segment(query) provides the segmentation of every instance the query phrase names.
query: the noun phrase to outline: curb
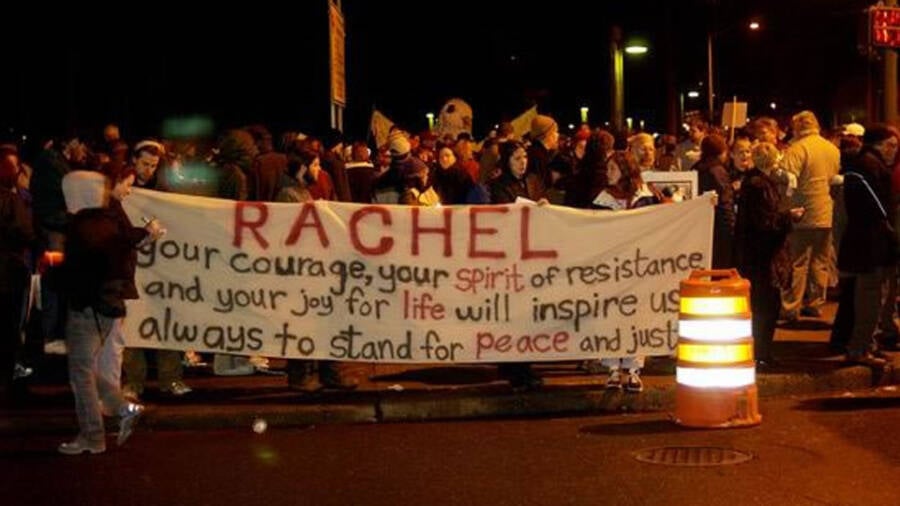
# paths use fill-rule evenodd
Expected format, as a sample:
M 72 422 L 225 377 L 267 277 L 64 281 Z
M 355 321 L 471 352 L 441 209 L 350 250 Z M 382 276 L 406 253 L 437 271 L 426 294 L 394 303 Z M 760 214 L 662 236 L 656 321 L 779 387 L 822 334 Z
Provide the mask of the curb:
M 488 389 L 457 389 L 449 391 L 380 392 L 357 399 L 315 403 L 313 398 L 306 402 L 270 404 L 231 404 L 178 406 L 168 405 L 151 406 L 141 421 L 141 426 L 151 430 L 196 430 L 250 428 L 256 419 L 264 419 L 269 427 L 306 427 L 325 424 L 346 423 L 358 424 L 438 421 L 495 418 L 514 418 L 569 415 L 591 415 L 648 412 L 674 411 L 675 384 L 649 386 L 639 395 L 607 390 L 593 386 L 551 386 L 537 391 L 511 394 L 506 390 Z M 862 389 L 900 383 L 900 369 L 892 367 L 874 371 L 863 365 L 816 372 L 759 375 L 757 381 L 760 399 Z M 0 435 L 14 435 L 71 432 L 76 425 L 74 412 L 44 411 L 11 412 L 0 418 Z

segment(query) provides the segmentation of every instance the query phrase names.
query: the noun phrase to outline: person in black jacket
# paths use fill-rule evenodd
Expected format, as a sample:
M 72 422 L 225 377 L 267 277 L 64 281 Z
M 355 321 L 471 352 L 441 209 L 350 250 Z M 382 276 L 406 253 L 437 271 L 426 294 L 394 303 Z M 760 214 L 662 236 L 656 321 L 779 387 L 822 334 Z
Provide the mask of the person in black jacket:
M 16 354 L 20 340 L 21 330 L 20 324 L 25 293 L 28 287 L 29 273 L 25 257 L 27 249 L 34 239 L 31 217 L 24 202 L 16 191 L 16 183 L 21 168 L 16 153 L 4 153 L 0 159 L 0 239 L 0 285 L 0 405 L 10 401 Z
M 712 268 L 733 268 L 733 242 L 735 218 L 734 205 L 734 191 L 725 164 L 728 154 L 728 146 L 724 139 L 716 133 L 704 136 L 700 144 L 701 152 L 701 160 L 694 165 L 692 169 L 698 172 L 699 194 L 714 190 L 718 196 L 714 219 Z
M 806 209 L 800 208 L 781 211 L 779 207 L 780 198 L 777 183 L 771 176 L 779 157 L 778 149 L 771 143 L 763 142 L 753 148 L 752 155 L 754 167 L 742 172 L 735 230 L 735 262 L 740 274 L 751 282 L 752 331 L 756 363 L 762 367 L 773 365 L 771 347 L 781 304 L 781 289 L 790 285 L 791 265 L 787 236 L 792 228 L 792 220 L 801 218 Z
M 119 386 L 109 381 L 106 374 L 99 370 L 98 359 L 104 347 L 111 342 L 110 335 L 119 319 L 125 316 L 125 299 L 136 295 L 134 276 L 135 249 L 144 242 L 157 239 L 164 231 L 154 219 L 143 228 L 132 227 L 127 219 L 123 220 L 120 211 L 108 205 L 111 199 L 120 200 L 129 194 L 135 179 L 134 171 L 120 174 L 114 179 L 91 171 L 74 171 L 64 177 L 62 185 L 67 207 L 73 215 L 67 227 L 65 252 L 62 270 L 62 290 L 69 298 L 68 317 L 66 325 L 70 382 L 74 393 L 79 433 L 73 441 L 62 443 L 58 449 L 62 454 L 102 453 L 106 447 L 101 404 L 119 417 L 119 446 L 129 437 L 143 407 L 125 400 Z
M 847 223 L 838 256 L 838 267 L 843 275 L 852 278 L 852 290 L 842 294 L 839 310 L 834 326 L 836 330 L 851 328 L 849 336 L 832 336 L 832 344 L 841 345 L 846 341 L 847 361 L 875 366 L 883 366 L 886 362 L 872 354 L 872 336 L 877 324 L 882 304 L 881 289 L 883 280 L 896 261 L 897 247 L 892 213 L 891 182 L 891 168 L 896 158 L 900 141 L 895 133 L 884 125 L 867 128 L 863 140 L 864 148 L 844 173 L 844 198 L 847 215 Z

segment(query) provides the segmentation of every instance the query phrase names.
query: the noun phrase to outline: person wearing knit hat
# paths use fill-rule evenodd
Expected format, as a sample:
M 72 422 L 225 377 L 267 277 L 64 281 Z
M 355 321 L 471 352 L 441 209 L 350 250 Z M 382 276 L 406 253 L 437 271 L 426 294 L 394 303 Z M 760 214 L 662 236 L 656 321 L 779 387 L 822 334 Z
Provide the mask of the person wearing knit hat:
M 558 125 L 554 119 L 545 115 L 537 115 L 532 119 L 530 131 L 532 140 L 542 140 L 554 132 L 558 132 Z
M 160 160 L 165 151 L 163 146 L 159 142 L 152 140 L 144 140 L 137 143 L 132 151 L 131 163 L 136 173 L 136 180 L 135 182 L 138 186 L 156 190 L 160 182 L 156 175 Z
M 531 122 L 530 136 L 533 142 L 528 149 L 528 167 L 527 172 L 538 176 L 545 188 L 553 188 L 554 178 L 551 169 L 553 159 L 556 155 L 559 139 L 558 125 L 554 119 L 545 115 L 537 115 Z
M 791 207 L 807 209 L 805 214 L 795 225 L 789 239 L 793 268 L 791 286 L 782 290 L 782 318 L 789 321 L 796 321 L 800 316 L 821 317 L 821 308 L 825 303 L 826 291 L 835 268 L 832 251 L 833 200 L 830 194 L 830 181 L 838 174 L 840 167 L 840 151 L 835 145 L 820 135 L 819 122 L 812 111 L 802 111 L 792 117 L 791 126 L 793 137 L 782 158 L 782 169 L 797 178 L 796 190 L 791 194 Z
M 411 144 L 408 138 L 404 132 L 400 130 L 395 130 L 390 133 L 388 140 L 389 148 L 391 156 L 399 158 L 409 154 L 411 149 Z

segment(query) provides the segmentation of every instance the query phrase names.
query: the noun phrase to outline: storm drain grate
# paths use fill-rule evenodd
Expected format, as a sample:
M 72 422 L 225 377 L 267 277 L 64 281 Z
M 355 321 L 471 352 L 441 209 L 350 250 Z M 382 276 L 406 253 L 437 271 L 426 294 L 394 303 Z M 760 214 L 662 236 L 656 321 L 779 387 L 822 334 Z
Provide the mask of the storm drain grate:
M 636 460 L 646 463 L 676 466 L 710 466 L 731 465 L 746 462 L 753 458 L 752 454 L 729 448 L 701 446 L 668 446 L 643 449 L 633 453 Z

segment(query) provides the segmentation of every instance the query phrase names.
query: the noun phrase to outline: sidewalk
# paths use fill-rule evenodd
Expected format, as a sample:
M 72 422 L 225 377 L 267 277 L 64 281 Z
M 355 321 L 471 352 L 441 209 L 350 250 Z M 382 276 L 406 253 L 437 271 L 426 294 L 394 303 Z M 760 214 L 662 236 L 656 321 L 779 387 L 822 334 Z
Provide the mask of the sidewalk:
M 354 392 L 303 393 L 288 389 L 286 376 L 260 375 L 237 377 L 215 377 L 209 368 L 187 369 L 184 381 L 195 390 L 180 398 L 156 393 L 155 383 L 149 382 L 143 400 L 148 410 L 140 425 L 150 429 L 202 429 L 244 427 L 249 429 L 256 418 L 266 419 L 269 427 L 306 426 L 327 423 L 369 423 L 505 417 L 580 415 L 649 411 L 671 411 L 674 407 L 674 360 L 670 358 L 650 358 L 643 374 L 645 389 L 640 395 L 604 390 L 606 374 L 590 375 L 572 363 L 544 364 L 534 367 L 545 380 L 545 387 L 535 392 L 514 393 L 506 382 L 498 380 L 494 365 L 427 366 L 342 364 L 342 373 L 360 384 Z M 900 371 L 891 363 L 883 370 L 847 365 L 828 352 L 828 336 L 836 305 L 830 303 L 822 320 L 803 319 L 790 329 L 778 328 L 774 352 L 781 362 L 778 368 L 756 375 L 763 412 L 766 397 L 842 392 L 900 383 Z M 0 435 L 54 432 L 69 433 L 75 430 L 74 402 L 65 377 L 65 356 L 55 356 L 44 365 L 53 369 L 54 378 L 41 377 L 30 388 L 30 395 L 20 406 L 0 410 Z M 893 362 L 900 364 L 900 353 L 889 354 Z

